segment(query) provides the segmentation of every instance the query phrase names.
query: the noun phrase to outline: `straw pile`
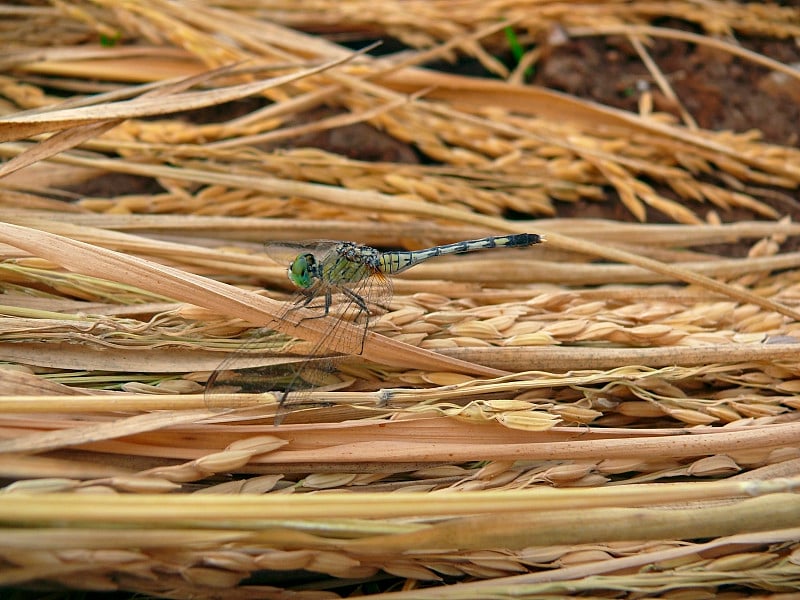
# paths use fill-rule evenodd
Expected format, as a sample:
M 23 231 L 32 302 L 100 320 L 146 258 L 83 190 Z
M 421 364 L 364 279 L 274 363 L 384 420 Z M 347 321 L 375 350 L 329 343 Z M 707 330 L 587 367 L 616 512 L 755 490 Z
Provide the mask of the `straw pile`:
M 728 34 L 785 38 L 800 35 L 800 12 L 775 5 L 704 2 L 341 2 L 201 3 L 152 1 L 3 5 L 0 198 L 0 345 L 1 585 L 128 591 L 173 598 L 332 598 L 351 595 L 409 598 L 598 595 L 696 598 L 789 592 L 798 587 L 800 434 L 800 254 L 787 249 L 800 229 L 765 200 L 797 194 L 800 150 L 766 143 L 757 134 L 707 131 L 642 106 L 638 116 L 514 82 L 542 56 L 532 50 L 512 74 L 496 59 L 507 23 L 541 45 L 556 36 L 621 35 L 642 51 L 653 37 L 676 37 L 715 47 L 798 80 L 798 71 L 720 40 Z M 207 376 L 245 341 L 265 366 L 304 358 L 336 317 L 276 321 L 291 291 L 284 265 L 269 259 L 262 242 L 327 238 L 409 249 L 525 230 L 547 235 L 547 243 L 524 250 L 487 252 L 429 262 L 394 280 L 394 297 L 377 315 L 361 355 L 346 356 L 336 373 L 321 372 L 310 402 L 275 428 L 276 394 L 203 396 Z M 302 135 L 363 121 L 414 147 L 436 165 L 365 162 L 317 150 L 280 147 Z M 556 201 L 605 200 L 610 189 L 638 223 L 553 219 Z M 352 52 L 312 32 L 398 38 L 418 51 L 378 58 Z M 467 53 L 506 80 L 475 79 L 420 70 L 413 65 Z M 748 210 L 763 220 L 723 224 L 694 212 L 703 203 Z M 709 36 L 653 27 L 655 19 L 674 15 L 690 21 Z M 114 189 L 92 197 L 69 189 L 111 175 Z M 175 116 L 217 107 L 212 123 Z M 750 245 L 745 257 L 710 251 L 734 243 Z M 296 116 L 323 105 L 337 109 L 309 122 Z M 675 225 L 648 225 L 647 211 L 664 213 Z M 534 220 L 507 220 L 510 210 Z

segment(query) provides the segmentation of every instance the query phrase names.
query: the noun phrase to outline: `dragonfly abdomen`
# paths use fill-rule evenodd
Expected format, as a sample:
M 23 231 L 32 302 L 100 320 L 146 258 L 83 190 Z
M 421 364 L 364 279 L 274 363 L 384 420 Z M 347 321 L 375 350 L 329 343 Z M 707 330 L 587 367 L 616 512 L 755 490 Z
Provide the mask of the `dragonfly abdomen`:
M 540 235 L 524 233 L 505 236 L 495 236 L 443 245 L 416 251 L 403 251 L 383 253 L 380 257 L 380 270 L 387 274 L 396 274 L 431 258 L 449 254 L 460 254 L 501 247 L 526 247 L 539 243 L 543 240 Z

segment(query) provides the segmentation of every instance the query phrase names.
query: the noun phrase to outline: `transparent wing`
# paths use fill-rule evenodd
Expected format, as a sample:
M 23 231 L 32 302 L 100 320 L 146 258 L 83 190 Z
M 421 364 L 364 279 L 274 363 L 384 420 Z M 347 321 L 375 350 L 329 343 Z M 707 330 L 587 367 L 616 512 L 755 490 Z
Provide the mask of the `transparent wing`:
M 252 330 L 238 348 L 221 362 L 219 366 L 208 379 L 204 395 L 207 407 L 212 410 L 252 406 L 254 401 L 246 399 L 244 394 L 262 394 L 280 389 L 282 380 L 288 381 L 291 377 L 292 363 L 301 362 L 304 358 L 293 353 L 293 340 L 268 327 Z
M 240 348 L 224 361 L 209 379 L 205 392 L 206 404 L 210 409 L 237 408 L 253 405 L 252 395 L 245 400 L 237 400 L 237 395 L 273 393 L 268 399 L 279 403 L 274 423 L 279 424 L 285 414 L 298 407 L 313 404 L 310 399 L 312 391 L 322 386 L 334 390 L 340 380 L 335 377 L 336 364 L 344 355 L 361 353 L 371 317 L 379 307 L 386 307 L 392 298 L 392 281 L 378 272 L 350 286 L 332 286 L 329 290 L 332 296 L 327 328 L 317 343 L 312 345 L 301 340 L 290 340 L 267 327 L 256 331 Z M 298 293 L 277 319 L 294 319 L 292 314 L 297 307 L 303 306 L 318 313 L 317 318 L 324 316 L 324 296 L 327 290 L 319 288 L 313 292 L 317 295 L 309 302 L 306 294 Z M 312 244 L 275 245 L 288 249 L 293 259 L 300 252 L 321 253 L 320 260 L 325 258 L 324 249 L 331 253 L 337 242 L 317 242 Z M 340 326 L 348 321 L 356 327 L 346 329 Z M 362 303 L 369 309 L 365 312 Z
M 313 241 L 297 243 L 291 242 L 269 242 L 264 245 L 265 252 L 269 257 L 280 265 L 288 267 L 295 258 L 300 254 L 309 252 L 319 259 L 333 251 L 339 242 L 330 240 L 317 240 Z
M 391 281 L 382 274 L 378 272 L 345 291 L 336 294 L 329 314 L 333 317 L 329 326 L 322 337 L 310 352 L 308 360 L 296 366 L 294 370 L 295 374 L 282 396 L 275 422 L 279 424 L 285 415 L 298 407 L 311 405 L 310 397 L 314 389 L 321 385 L 331 389 L 337 380 L 335 375 L 337 362 L 346 355 L 361 354 L 371 319 L 378 309 L 387 305 L 391 299 L 392 289 Z M 340 327 L 346 321 L 355 326 L 351 328 Z M 367 306 L 368 310 L 363 310 L 362 303 Z
M 380 272 L 376 273 L 354 284 L 332 290 L 333 301 L 329 314 L 335 318 L 317 345 L 313 354 L 318 356 L 327 352 L 352 355 L 362 353 L 365 337 L 371 318 L 388 305 L 392 297 L 392 281 Z M 346 330 L 339 325 L 344 322 L 349 322 L 357 326 Z M 321 302 L 312 301 L 316 309 Z M 362 308 L 366 305 L 367 311 Z M 319 308 L 320 315 L 323 310 Z

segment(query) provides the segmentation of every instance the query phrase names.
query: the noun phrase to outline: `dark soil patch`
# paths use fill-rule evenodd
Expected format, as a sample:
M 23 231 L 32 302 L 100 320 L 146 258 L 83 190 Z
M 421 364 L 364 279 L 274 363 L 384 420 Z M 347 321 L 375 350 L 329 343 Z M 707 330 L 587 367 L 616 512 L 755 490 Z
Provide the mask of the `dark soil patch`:
M 648 51 L 683 105 L 700 127 L 713 130 L 747 131 L 753 129 L 760 129 L 766 142 L 800 147 L 800 82 L 719 50 L 678 41 L 657 39 Z M 655 81 L 628 40 L 620 37 L 576 39 L 553 49 L 536 74 L 534 83 L 618 108 L 637 112 L 642 93 L 649 92 L 653 95 L 654 109 L 680 116 L 676 104 L 660 91 Z M 800 48 L 794 42 L 750 39 L 742 41 L 742 46 L 786 64 L 800 64 Z

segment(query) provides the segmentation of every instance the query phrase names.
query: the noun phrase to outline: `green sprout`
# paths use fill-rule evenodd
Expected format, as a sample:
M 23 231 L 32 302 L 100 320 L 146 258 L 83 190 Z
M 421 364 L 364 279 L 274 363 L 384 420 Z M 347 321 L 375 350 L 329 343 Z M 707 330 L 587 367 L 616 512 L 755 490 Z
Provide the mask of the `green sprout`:
M 504 33 L 512 54 L 517 64 L 521 61 L 525 54 L 525 50 L 519 41 L 512 27 L 509 26 L 504 28 Z M 533 75 L 534 71 L 533 67 L 528 67 L 525 71 L 525 76 L 529 78 Z
M 102 34 L 100 36 L 100 42 L 101 46 L 106 47 L 115 47 L 121 38 L 121 33 L 118 31 L 112 35 Z

